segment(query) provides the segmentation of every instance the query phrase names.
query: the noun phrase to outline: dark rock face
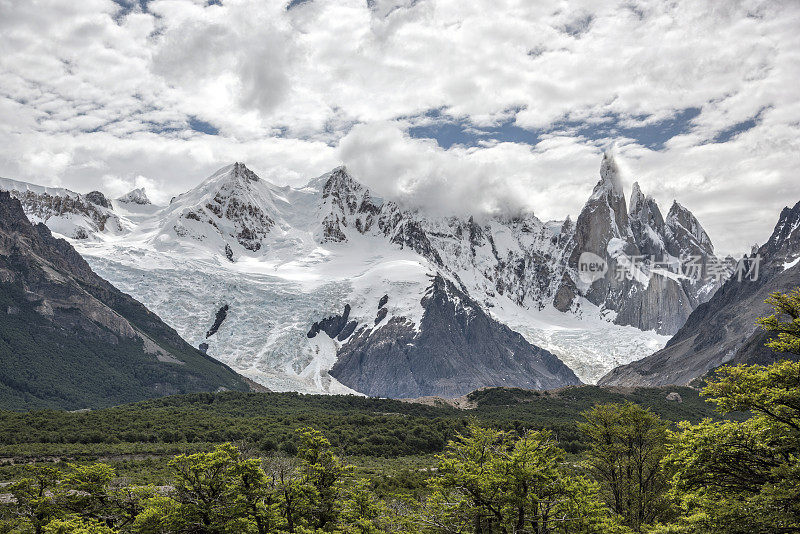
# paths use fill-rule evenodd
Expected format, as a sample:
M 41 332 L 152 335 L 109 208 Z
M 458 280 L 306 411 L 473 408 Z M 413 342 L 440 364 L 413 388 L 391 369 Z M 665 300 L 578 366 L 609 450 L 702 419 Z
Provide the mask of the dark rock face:
M 249 250 L 257 251 L 262 247 L 261 240 L 266 237 L 275 222 L 260 207 L 249 203 L 245 200 L 239 198 L 237 194 L 226 195 L 220 191 L 205 207 L 219 219 L 227 219 L 236 223 L 238 231 L 235 236 L 240 245 Z
M 224 252 L 226 257 L 229 261 L 234 262 L 234 255 L 232 249 L 229 244 L 226 243 Z
M 86 199 L 94 204 L 99 205 L 105 208 L 111 208 L 111 204 L 107 199 L 102 192 L 98 191 L 92 191 L 84 195 Z
M 333 171 L 322 186 L 322 196 L 324 207 L 328 212 L 323 220 L 320 238 L 322 242 L 344 242 L 348 239 L 345 230 L 349 228 L 363 234 L 376 230 L 401 248 L 409 247 L 438 265 L 443 265 L 439 253 L 433 245 L 421 224 L 414 215 L 403 210 L 394 202 L 384 202 L 373 199 L 369 190 L 350 176 L 344 166 Z
M 665 235 L 665 223 L 659 207 L 653 198 L 643 194 L 637 182 L 634 182 L 632 190 L 629 209 L 629 220 L 633 236 L 641 254 L 649 256 L 651 255 L 660 256 L 665 252 L 664 244 L 659 237 Z
M 800 254 L 800 201 L 792 208 L 784 209 L 770 239 L 757 250 L 760 257 L 758 279 L 752 280 L 746 275 L 739 282 L 737 274 L 726 281 L 707 302 L 699 305 L 691 314 L 681 329 L 670 339 L 665 348 L 641 360 L 614 369 L 600 380 L 600 385 L 645 386 L 675 384 L 686 384 L 725 363 L 755 363 L 766 364 L 791 355 L 777 354 L 763 346 L 769 335 L 755 325 L 756 318 L 771 314 L 771 308 L 763 302 L 773 291 L 786 292 L 800 286 L 800 264 L 788 267 Z M 749 267 L 754 267 L 757 260 L 743 261 L 741 268 L 746 273 Z
M 567 312 L 572 307 L 575 297 L 580 293 L 572 276 L 565 272 L 562 276 L 562 278 L 554 297 L 553 304 L 556 309 L 562 312 Z
M 713 246 L 710 239 L 694 215 L 686 208 L 675 201 L 669 211 L 666 221 L 666 249 L 669 254 L 676 256 L 683 254 L 705 257 L 713 256 Z
M 551 353 L 528 343 L 523 337 L 485 314 L 477 303 L 450 281 L 437 275 L 422 302 L 424 312 L 419 329 L 402 317 L 393 317 L 377 330 L 363 325 L 339 351 L 339 357 L 330 374 L 347 386 L 369 395 L 399 398 L 433 395 L 460 396 L 483 386 L 502 386 L 544 389 L 579 384 L 579 380 L 570 369 Z
M 345 242 L 347 238 L 344 229 L 350 227 L 362 234 L 371 230 L 382 207 L 373 201 L 369 191 L 351 177 L 343 166 L 333 171 L 323 185 L 322 190 L 322 200 L 328 212 L 322 222 L 321 242 Z
M 67 241 L 54 238 L 44 223 L 32 226 L 23 212 L 22 205 L 7 192 L 0 192 L 0 306 L 20 311 L 15 315 L 0 315 L 0 339 L 4 340 L 3 364 L 0 368 L 0 382 L 8 387 L 0 389 L 0 406 L 18 409 L 36 406 L 73 408 L 119 404 L 166 394 L 195 391 L 213 391 L 221 387 L 245 391 L 250 389 L 230 368 L 204 355 L 186 343 L 176 332 L 138 302 L 95 274 L 84 260 Z
M 390 206 L 390 212 L 381 218 L 379 222 L 379 227 L 384 234 L 389 237 L 391 242 L 403 248 L 407 247 L 427 258 L 437 265 L 444 265 L 439 253 L 432 244 L 426 233 L 419 222 L 411 218 L 406 215 L 400 214 L 395 206 Z
M 379 300 L 378 307 L 380 309 L 382 308 L 388 303 L 389 297 L 388 295 L 385 295 Z
M 217 332 L 219 328 L 227 317 L 227 313 L 229 310 L 229 304 L 225 304 L 221 307 L 220 307 L 216 313 L 214 322 L 211 327 L 206 334 L 206 339 L 213 335 Z
M 325 318 L 318 322 L 313 323 L 311 328 L 307 334 L 307 338 L 312 338 L 321 332 L 325 332 L 332 339 L 336 338 L 345 330 L 349 323 L 348 321 L 351 309 L 350 304 L 345 304 L 343 312 L 341 315 L 336 315 Z
M 356 328 L 358 323 L 355 321 L 349 321 L 344 327 L 341 331 L 336 337 L 337 341 L 343 341 L 352 335 Z

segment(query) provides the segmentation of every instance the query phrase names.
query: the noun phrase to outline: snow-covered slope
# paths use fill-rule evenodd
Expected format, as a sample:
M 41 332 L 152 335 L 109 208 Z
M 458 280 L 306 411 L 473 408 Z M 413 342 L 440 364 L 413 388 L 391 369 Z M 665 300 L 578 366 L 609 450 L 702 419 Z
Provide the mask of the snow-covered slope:
M 664 346 L 668 336 L 615 323 L 618 314 L 576 292 L 566 313 L 553 304 L 569 276 L 576 229 L 573 221 L 543 222 L 531 214 L 513 218 L 480 218 L 432 217 L 374 196 L 342 166 L 298 188 L 274 185 L 259 178 L 242 163 L 226 166 L 164 207 L 116 199 L 110 212 L 130 227 L 116 234 L 100 230 L 98 239 L 73 242 L 97 273 L 146 304 L 190 342 L 247 376 L 275 390 L 339 392 L 351 391 L 328 372 L 344 354 L 371 354 L 382 343 L 404 338 L 432 343 L 423 330 L 435 314 L 450 313 L 450 324 L 466 325 L 461 338 L 469 340 L 471 317 L 486 314 L 480 325 L 494 342 L 458 365 L 472 367 L 458 370 L 436 365 L 433 372 L 451 373 L 431 382 L 447 389 L 460 377 L 501 383 L 504 376 L 515 386 L 571 384 L 572 379 L 551 360 L 532 363 L 539 348 L 556 356 L 586 382 L 593 382 L 615 366 L 637 360 Z M 619 239 L 627 239 L 632 232 L 628 214 L 612 161 L 606 161 L 605 172 L 590 202 L 617 202 L 609 212 Z M 328 317 L 341 316 L 346 304 L 352 328 L 331 337 L 323 331 L 309 337 L 311 326 Z M 361 386 L 351 364 L 337 375 L 351 385 L 378 395 L 383 390 Z M 451 302 L 425 307 L 437 278 L 442 298 Z M 489 361 L 489 354 L 504 354 L 498 347 L 521 353 L 517 360 Z M 220 308 L 228 307 L 215 333 L 207 336 Z M 499 331 L 506 327 L 522 335 L 522 345 Z M 486 355 L 485 369 L 501 369 L 500 375 L 484 374 L 482 355 Z M 522 382 L 521 370 L 530 365 L 532 375 Z M 406 391 L 427 387 L 424 379 Z M 374 367 L 375 376 L 389 376 Z M 410 348 L 402 354 L 418 354 Z

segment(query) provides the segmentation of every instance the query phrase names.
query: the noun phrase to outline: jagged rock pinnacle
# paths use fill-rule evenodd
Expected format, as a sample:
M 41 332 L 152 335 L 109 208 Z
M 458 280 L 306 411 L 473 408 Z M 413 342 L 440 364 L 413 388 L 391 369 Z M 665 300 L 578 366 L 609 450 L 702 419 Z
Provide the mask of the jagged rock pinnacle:
M 637 181 L 633 183 L 631 192 L 629 208 L 629 215 L 632 215 L 638 212 L 641 208 L 645 198 Z

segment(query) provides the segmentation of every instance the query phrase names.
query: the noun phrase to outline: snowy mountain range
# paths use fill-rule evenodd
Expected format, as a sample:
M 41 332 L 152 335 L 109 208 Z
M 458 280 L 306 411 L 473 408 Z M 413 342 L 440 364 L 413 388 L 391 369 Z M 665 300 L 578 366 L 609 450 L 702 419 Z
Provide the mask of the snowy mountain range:
M 670 267 L 698 257 L 702 273 L 715 258 L 712 243 L 696 218 L 676 201 L 665 218 L 653 198 L 644 195 L 635 183 L 628 207 L 613 157 L 605 155 L 599 182 L 576 220 L 542 222 L 532 212 L 515 216 L 453 217 L 434 216 L 376 197 L 342 166 L 298 188 L 267 183 L 240 162 L 226 166 L 164 207 L 153 206 L 142 189 L 111 201 L 99 192 L 84 194 L 1 179 L 0 187 L 21 200 L 27 216 L 69 239 L 97 273 L 153 310 L 192 344 L 270 389 L 309 392 L 356 392 L 380 396 L 458 395 L 489 385 L 547 388 L 595 381 L 616 366 L 637 360 L 660 349 L 699 304 L 709 299 L 724 278 L 692 277 Z M 607 271 L 591 283 L 582 278 L 581 257 L 586 251 L 605 261 Z

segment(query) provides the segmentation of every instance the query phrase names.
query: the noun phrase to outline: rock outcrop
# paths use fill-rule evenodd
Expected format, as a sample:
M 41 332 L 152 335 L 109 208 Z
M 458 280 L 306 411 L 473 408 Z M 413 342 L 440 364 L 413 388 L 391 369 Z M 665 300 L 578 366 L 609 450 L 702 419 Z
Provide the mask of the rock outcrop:
M 330 374 L 347 386 L 372 396 L 407 398 L 432 395 L 455 397 L 485 386 L 500 386 L 545 389 L 581 384 L 573 372 L 556 357 L 547 351 L 530 344 L 519 334 L 488 316 L 479 305 L 452 282 L 438 275 L 433 281 L 422 302 L 424 313 L 418 326 L 401 317 L 394 317 L 376 330 L 364 325 L 340 349 L 338 359 Z M 345 317 L 335 323 L 340 327 Z
M 215 334 L 218 330 L 227 317 L 227 314 L 229 310 L 229 305 L 225 304 L 217 310 L 213 324 L 210 328 L 206 333 L 206 338 L 208 338 Z
M 272 205 L 269 191 L 265 189 L 259 177 L 242 163 L 237 162 L 219 170 L 194 190 L 175 199 L 170 206 L 172 213 L 177 212 L 177 217 L 169 217 L 171 228 L 179 237 L 188 237 L 199 241 L 222 240 L 227 244 L 236 243 L 246 251 L 259 252 L 276 221 L 268 212 Z M 230 253 L 229 260 L 234 256 Z
M 120 197 L 117 198 L 117 201 L 126 204 L 151 205 L 151 202 L 148 197 L 144 188 L 137 188 Z
M 35 222 L 44 222 L 54 231 L 73 239 L 87 239 L 98 233 L 110 232 L 117 233 L 124 231 L 121 219 L 114 213 L 107 198 L 100 191 L 93 191 L 84 195 L 62 188 L 52 188 L 37 186 L 12 180 L 0 179 L 0 190 L 8 191 L 10 195 L 20 201 L 27 216 Z

